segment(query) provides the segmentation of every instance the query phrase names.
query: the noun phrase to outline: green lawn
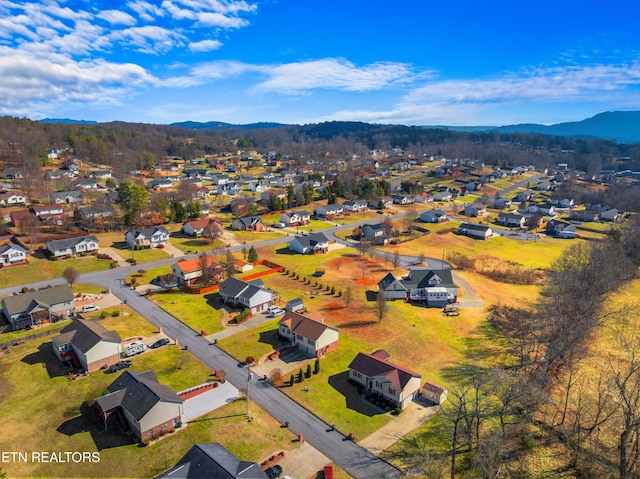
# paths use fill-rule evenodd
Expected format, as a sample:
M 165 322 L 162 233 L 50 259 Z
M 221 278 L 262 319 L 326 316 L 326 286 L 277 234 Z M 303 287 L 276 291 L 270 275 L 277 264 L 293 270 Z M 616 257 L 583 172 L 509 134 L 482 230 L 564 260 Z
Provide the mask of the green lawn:
M 214 333 L 223 329 L 221 322 L 223 314 L 221 309 L 216 309 L 210 304 L 218 294 L 211 293 L 203 295 L 190 294 L 176 290 L 168 292 L 156 293 L 149 296 L 149 299 L 153 301 L 165 310 L 186 324 L 198 333 L 203 330 L 208 334 Z
M 226 242 L 220 239 L 216 239 L 213 243 L 207 238 L 196 238 L 185 236 L 171 236 L 170 244 L 181 250 L 183 252 L 187 254 L 193 253 L 197 251 L 201 252 L 209 250 L 222 248 L 226 246 Z
M 29 264 L 16 266 L 9 268 L 3 269 L 3 274 L 0 275 L 0 288 L 4 288 L 21 284 L 28 284 L 34 282 L 61 277 L 64 270 L 68 267 L 73 267 L 79 274 L 109 269 L 111 264 L 110 260 L 99 260 L 95 257 L 91 256 L 55 261 L 34 257 L 33 255 L 28 257 Z
M 40 343 L 35 342 L 12 348 L 10 354 L 0 356 L 0 376 L 3 386 L 0 391 L 3 406 L 0 410 L 0 417 L 4 425 L 0 445 L 2 451 L 61 451 L 98 452 L 100 463 L 87 462 L 74 464 L 73 473 L 76 477 L 151 477 L 172 466 L 195 443 L 218 441 L 240 457 L 250 461 L 260 461 L 275 451 L 289 450 L 295 446 L 292 434 L 255 406 L 251 408 L 253 421 L 248 423 L 244 415 L 246 406 L 243 401 L 233 402 L 191 423 L 185 428 L 146 448 L 141 448 L 115 431 L 102 431 L 93 421 L 89 406 L 82 404 L 101 395 L 117 375 L 100 372 L 71 382 L 51 349 L 49 340 Z M 187 353 L 176 347 L 166 347 L 134 357 L 132 370 L 142 371 L 152 368 L 161 382 L 176 391 L 208 381 L 210 370 Z M 2 468 L 9 477 L 69 477 L 69 464 L 62 463 L 29 461 L 28 463 L 3 463 Z M 188 360 L 180 359 L 184 354 Z

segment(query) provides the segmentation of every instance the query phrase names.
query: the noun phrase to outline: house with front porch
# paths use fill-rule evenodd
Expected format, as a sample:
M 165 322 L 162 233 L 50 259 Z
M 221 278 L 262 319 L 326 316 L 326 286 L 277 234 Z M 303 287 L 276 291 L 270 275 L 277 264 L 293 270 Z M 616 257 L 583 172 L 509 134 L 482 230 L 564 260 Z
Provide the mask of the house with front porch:
M 141 442 L 154 440 L 182 425 L 183 408 L 184 400 L 168 387 L 160 383 L 152 370 L 141 372 L 127 370 L 106 388 L 108 393 L 94 400 L 94 404 L 99 417 L 107 430 L 112 424 L 117 423 L 118 417 L 124 420 L 137 440 Z
M 292 311 L 287 311 L 283 317 L 279 322 L 279 327 L 278 332 L 280 336 L 290 341 L 292 346 L 297 346 L 298 350 L 310 356 L 320 358 L 338 347 L 339 337 L 339 333 L 338 329 L 328 326 L 322 322 Z
M 443 210 L 439 209 L 431 209 L 433 210 L 428 210 L 421 213 L 419 218 L 421 222 L 431 223 L 435 223 L 446 222 L 448 218 L 446 214 Z
M 201 220 L 196 220 L 185 222 L 181 229 L 183 233 L 187 235 L 195 237 L 199 237 L 203 235 L 206 228 L 210 225 L 215 226 L 221 233 L 223 230 L 223 226 L 218 220 L 214 219 L 203 219 Z
M 99 246 L 97 236 L 92 235 L 56 240 L 49 240 L 45 246 L 46 251 L 52 256 L 60 258 L 75 256 L 84 253 L 90 253 L 99 249 Z
M 328 252 L 329 242 L 328 238 L 322 233 L 307 233 L 295 236 L 294 240 L 288 244 L 288 249 L 289 249 L 300 254 L 307 254 L 324 253 Z
M 32 290 L 25 293 L 19 293 L 5 297 L 2 301 L 2 311 L 5 317 L 15 330 L 65 319 L 70 315 L 74 307 L 74 296 L 68 283 L 57 286 L 50 286 L 37 290 Z
M 404 299 L 410 301 L 423 303 L 429 306 L 438 307 L 442 307 L 457 301 L 459 286 L 454 283 L 451 270 L 447 269 L 437 270 L 410 268 L 408 274 L 400 278 L 396 278 L 392 273 L 388 273 L 378 284 L 378 289 L 384 294 L 387 299 Z
M 370 354 L 359 353 L 349 365 L 349 380 L 362 386 L 368 393 L 373 394 L 383 399 L 393 406 L 403 409 L 415 398 L 419 395 L 422 376 L 390 361 L 390 354 L 383 350 L 378 350 Z
M 272 291 L 264 287 L 264 283 L 260 279 L 247 282 L 233 277 L 229 277 L 220 284 L 219 293 L 222 300 L 225 303 L 242 307 L 249 309 L 251 315 L 266 310 L 272 306 L 273 295 Z
M 280 215 L 280 220 L 284 225 L 289 227 L 294 226 L 302 226 L 307 225 L 310 221 L 310 214 L 305 210 L 300 210 L 298 211 L 293 211 L 284 213 Z
M 480 217 L 485 215 L 487 210 L 486 206 L 480 203 L 472 203 L 474 204 L 469 204 L 465 206 L 463 211 L 465 216 L 472 217 Z
M 23 264 L 27 263 L 27 255 L 32 252 L 13 234 L 6 234 L 4 235 L 0 235 L 0 268 L 3 267 Z
M 464 223 L 459 226 L 458 231 L 459 233 L 473 238 L 477 238 L 486 240 L 491 238 L 493 235 L 493 230 L 488 226 L 471 223 Z
M 49 195 L 49 202 L 52 204 L 83 204 L 83 195 L 82 191 L 77 190 L 75 191 L 70 191 L 54 192 Z
M 344 211 L 355 212 L 360 212 L 368 210 L 368 202 L 365 200 L 358 199 L 360 200 L 352 200 L 346 201 L 342 204 Z
M 497 217 L 496 221 L 499 225 L 509 227 L 523 227 L 526 220 L 525 216 L 516 212 L 500 212 Z
M 72 367 L 91 373 L 118 363 L 120 359 L 121 347 L 121 339 L 116 331 L 109 331 L 96 321 L 76 318 L 67 326 L 62 329 L 59 335 L 52 338 L 53 351 L 60 361 Z
M 238 231 L 255 231 L 260 232 L 265 230 L 266 228 L 262 219 L 260 216 L 246 216 L 248 217 L 234 218 L 231 224 L 231 229 Z
M 330 217 L 339 216 L 343 214 L 344 210 L 343 206 L 340 204 L 329 204 L 325 206 L 320 206 L 316 209 L 315 213 L 318 217 L 325 218 Z
M 153 227 L 140 230 L 130 230 L 125 233 L 125 237 L 128 247 L 132 248 L 136 246 L 144 246 L 157 247 L 160 245 L 164 245 L 168 244 L 169 238 L 169 233 L 163 225 L 159 227 Z

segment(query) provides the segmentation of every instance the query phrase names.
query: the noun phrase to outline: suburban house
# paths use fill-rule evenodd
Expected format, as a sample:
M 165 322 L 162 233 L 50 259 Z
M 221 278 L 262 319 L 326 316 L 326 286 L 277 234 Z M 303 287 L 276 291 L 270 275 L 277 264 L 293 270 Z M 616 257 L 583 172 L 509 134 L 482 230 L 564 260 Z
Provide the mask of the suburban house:
M 414 199 L 412 195 L 406 194 L 392 194 L 391 196 L 394 204 L 396 204 L 405 205 L 414 203 Z
M 25 327 L 50 322 L 54 322 L 58 320 L 68 318 L 74 307 L 74 296 L 68 283 L 57 286 L 51 286 L 38 290 L 34 290 L 5 297 L 2 301 L 2 310 L 5 317 L 12 325 L 14 330 L 27 328 Z
M 390 356 L 385 350 L 377 350 L 371 354 L 359 353 L 349 365 L 349 379 L 365 388 L 367 392 L 375 394 L 396 407 L 403 409 L 420 393 L 421 375 L 389 361 Z
M 442 202 L 451 200 L 453 196 L 451 192 L 449 191 L 440 191 L 442 192 L 438 192 L 433 195 L 433 200 L 436 201 Z
M 183 233 L 192 236 L 197 237 L 203 235 L 206 228 L 211 224 L 215 224 L 221 233 L 223 229 L 222 224 L 218 220 L 214 219 L 204 219 L 191 221 L 186 222 L 182 227 Z
M 484 239 L 488 239 L 492 237 L 493 233 L 492 229 L 488 226 L 470 223 L 464 223 L 459 226 L 458 231 L 459 233 L 470 237 Z
M 421 213 L 419 219 L 424 222 L 431 223 L 436 223 L 443 222 L 447 221 L 447 217 L 445 212 L 440 209 L 434 209 L 426 211 Z
M 553 219 L 546 223 L 546 234 L 559 238 L 569 239 L 573 239 L 577 238 L 577 231 L 575 225 L 562 221 Z
M 101 396 L 94 401 L 97 412 L 107 428 L 110 424 L 118 419 L 127 424 L 136 438 L 142 442 L 152 440 L 182 425 L 183 404 L 184 400 L 168 387 L 159 383 L 153 371 L 139 372 L 127 370 L 118 377 L 112 384 L 107 387 L 108 394 Z
M 440 386 L 436 385 L 432 383 L 426 382 L 423 386 L 421 395 L 426 399 L 437 405 L 439 405 L 446 401 L 448 396 L 448 391 L 444 388 Z
M 497 223 L 503 226 L 510 227 L 520 227 L 524 226 L 525 220 L 525 216 L 518 213 L 510 212 L 500 212 L 496 220 Z
M 173 467 L 155 477 L 155 479 L 203 479 L 207 478 L 224 479 L 268 479 L 267 475 L 256 462 L 242 461 L 219 443 L 203 443 L 194 445 Z
M 44 223 L 53 224 L 60 226 L 63 224 L 64 216 L 62 207 L 57 205 L 31 205 L 29 208 L 36 216 L 39 219 Z
M 291 346 L 297 346 L 299 350 L 313 357 L 319 358 L 338 347 L 339 337 L 338 329 L 329 326 L 320 321 L 315 320 L 292 311 L 287 311 L 284 316 L 279 322 L 279 335 L 291 341 Z
M 130 230 L 125 233 L 126 242 L 129 248 L 133 248 L 135 246 L 146 246 L 157 247 L 160 245 L 167 245 L 169 238 L 169 233 L 163 225 L 159 227 L 153 227 L 140 230 Z
M 307 225 L 310 221 L 310 215 L 307 211 L 303 210 L 293 211 L 281 214 L 280 217 L 280 221 L 286 226 L 302 226 Z
M 379 245 L 386 245 L 390 238 L 390 231 L 388 226 L 381 223 L 374 224 L 366 224 L 362 226 L 362 235 L 369 241 L 374 244 Z
M 59 257 L 69 257 L 81 254 L 82 253 L 90 253 L 99 249 L 98 239 L 92 235 L 87 236 L 77 237 L 58 240 L 48 240 L 45 247 L 51 256 Z
M 469 204 L 464 207 L 464 215 L 470 217 L 478 217 L 486 215 L 486 206 L 480 203 L 472 203 L 474 204 Z
M 384 197 L 374 198 L 371 203 L 375 208 L 379 209 L 383 209 L 390 208 L 393 204 L 393 199 L 389 196 L 382 196 Z
M 172 265 L 172 272 L 178 285 L 190 285 L 196 282 L 198 278 L 202 277 L 203 273 L 202 269 L 203 265 L 211 270 L 207 273 L 213 282 L 220 281 L 226 275 L 224 266 L 220 264 L 214 255 L 206 255 L 203 257 L 199 257 L 191 259 L 181 259 L 176 263 Z
M 24 205 L 26 204 L 26 200 L 25 196 L 19 193 L 6 191 L 0 191 L 0 206 L 5 206 Z
M 27 255 L 32 252 L 12 234 L 6 234 L 4 235 L 0 235 L 0 267 L 2 267 L 23 264 L 27 263 Z
M 78 190 L 76 191 L 70 191 L 54 192 L 49 195 L 49 202 L 52 204 L 83 204 L 83 193 Z
M 167 178 L 157 178 L 149 182 L 146 186 L 148 189 L 152 189 L 157 191 L 160 190 L 168 190 L 172 189 L 173 185 L 171 179 Z
M 402 299 L 419 302 L 424 302 L 429 306 L 442 307 L 456 302 L 459 288 L 453 281 L 451 270 L 447 269 L 440 270 L 418 269 L 411 268 L 407 275 L 399 279 L 395 277 L 392 273 L 388 273 L 378 284 L 379 291 L 382 291 L 387 299 Z
M 589 210 L 570 210 L 569 215 L 569 219 L 573 221 L 591 222 L 598 221 L 600 216 L 597 211 Z
M 251 314 L 266 310 L 272 305 L 273 293 L 264 287 L 264 283 L 260 280 L 255 280 L 248 282 L 233 277 L 229 277 L 219 285 L 219 293 L 224 303 L 241 306 L 249 309 Z
M 328 251 L 329 239 L 322 233 L 307 233 L 294 236 L 294 240 L 288 243 L 288 249 L 301 254 L 306 254 L 325 253 Z
M 112 205 L 107 203 L 101 203 L 99 204 L 95 204 L 90 206 L 86 206 L 78 208 L 77 213 L 78 218 L 82 220 L 96 220 L 100 218 L 115 218 L 115 213 L 114 209 Z
M 265 230 L 265 225 L 260 216 L 246 216 L 248 217 L 236 218 L 231 222 L 231 229 L 239 231 L 256 231 L 260 232 Z
M 245 273 L 250 271 L 254 269 L 254 264 L 252 263 L 240 260 L 235 260 L 233 263 L 234 269 L 236 272 L 241 273 Z
M 119 362 L 121 350 L 121 339 L 116 331 L 107 331 L 99 322 L 75 318 L 68 326 L 62 329 L 59 335 L 52 338 L 53 351 L 60 361 L 78 369 L 91 373 Z
M 346 201 L 342 204 L 344 211 L 355 212 L 359 212 L 364 211 L 368 209 L 368 204 L 366 200 L 349 200 L 351 201 Z
M 329 217 L 338 216 L 343 214 L 344 210 L 343 206 L 340 204 L 329 204 L 325 206 L 320 206 L 316 209 L 315 214 L 319 217 L 324 218 Z
M 499 209 L 507 208 L 512 206 L 512 199 L 503 197 L 499 197 L 494 200 L 494 208 Z
M 615 208 L 610 208 L 600 212 L 600 220 L 603 221 L 620 223 L 624 217 L 621 212 Z

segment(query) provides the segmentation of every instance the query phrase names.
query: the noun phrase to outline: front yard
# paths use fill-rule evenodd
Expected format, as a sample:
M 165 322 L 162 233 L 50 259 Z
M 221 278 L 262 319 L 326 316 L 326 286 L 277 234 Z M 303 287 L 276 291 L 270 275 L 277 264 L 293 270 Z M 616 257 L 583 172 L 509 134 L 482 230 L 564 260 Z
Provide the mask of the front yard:
M 248 423 L 244 415 L 246 404 L 242 401 L 233 402 L 189 424 L 185 429 L 169 435 L 157 443 L 145 448 L 132 443 L 129 436 L 121 435 L 114 431 L 104 431 L 94 420 L 88 402 L 103 394 L 106 387 L 119 375 L 99 372 L 88 377 L 72 381 L 52 351 L 51 342 L 47 340 L 27 343 L 10 349 L 10 353 L 0 355 L 0 396 L 3 406 L 0 410 L 3 432 L 0 442 L 0 449 L 4 451 L 46 451 L 95 452 L 99 454 L 99 463 L 84 462 L 73 464 L 73 475 L 77 477 L 152 477 L 171 466 L 195 443 L 218 441 L 242 459 L 258 462 L 279 450 L 289 450 L 297 445 L 292 434 L 255 406 L 251 408 L 253 421 Z M 169 346 L 134 357 L 132 370 L 139 371 L 153 369 L 161 382 L 175 391 L 208 381 L 210 370 L 180 348 Z M 50 462 L 32 462 L 26 463 L 2 463 L 2 469 L 10 477 L 69 477 L 69 464 Z M 140 318 L 108 318 L 102 323 L 108 328 L 116 326 L 124 336 L 133 331 L 147 331 L 153 327 Z M 121 327 L 127 320 L 131 323 L 131 331 Z

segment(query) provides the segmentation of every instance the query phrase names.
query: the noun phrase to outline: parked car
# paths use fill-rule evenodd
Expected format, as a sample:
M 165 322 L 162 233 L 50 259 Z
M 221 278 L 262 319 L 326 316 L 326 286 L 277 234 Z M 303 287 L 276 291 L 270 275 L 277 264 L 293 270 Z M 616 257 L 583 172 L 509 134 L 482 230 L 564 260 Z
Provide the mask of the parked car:
M 285 314 L 285 310 L 282 309 L 278 307 L 273 307 L 269 309 L 269 314 L 274 317 L 280 316 Z
M 116 372 L 122 369 L 129 368 L 132 364 L 133 363 L 129 360 L 124 360 L 115 364 L 110 367 L 110 372 Z
M 284 223 L 280 222 L 275 222 L 273 225 L 274 228 L 284 228 L 286 225 Z
M 276 479 L 280 477 L 283 471 L 282 467 L 281 466 L 276 464 L 276 465 L 270 467 L 265 470 L 266 475 L 271 479 Z
M 81 308 L 81 312 L 84 313 L 92 312 L 97 311 L 100 309 L 98 306 L 94 305 L 86 305 Z
M 162 249 L 166 248 L 165 247 L 165 245 L 163 244 L 158 244 L 157 248 Z
M 155 349 L 161 347 L 170 343 L 170 340 L 166 338 L 162 338 L 153 343 L 150 347 L 151 349 Z

